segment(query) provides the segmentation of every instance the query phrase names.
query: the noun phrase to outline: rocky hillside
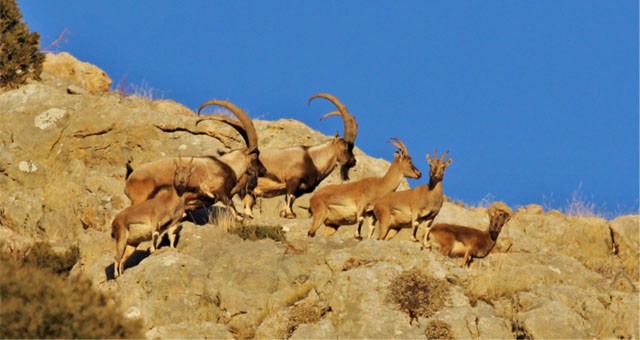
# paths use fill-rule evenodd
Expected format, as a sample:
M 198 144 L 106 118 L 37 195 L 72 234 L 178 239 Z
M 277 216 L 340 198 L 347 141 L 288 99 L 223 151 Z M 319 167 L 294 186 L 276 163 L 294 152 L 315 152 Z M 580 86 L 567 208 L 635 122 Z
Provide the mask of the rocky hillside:
M 96 289 L 110 294 L 128 318 L 141 319 L 148 338 L 416 338 L 435 337 L 474 338 L 639 338 L 638 294 L 639 216 L 624 216 L 611 220 L 565 216 L 556 211 L 546 212 L 537 204 L 519 208 L 500 236 L 497 247 L 487 258 L 475 260 L 470 268 L 461 267 L 461 260 L 447 258 L 408 240 L 409 230 L 402 230 L 392 241 L 354 240 L 351 236 L 355 227 L 344 227 L 331 237 L 306 238 L 310 220 L 304 210 L 309 195 L 297 201 L 298 219 L 289 221 L 276 216 L 282 198 L 261 200 L 253 225 L 282 227 L 286 240 L 246 240 L 228 232 L 228 223 L 203 223 L 201 219 L 183 223 L 176 250 L 164 247 L 149 257 L 146 243 L 140 246 L 133 263 L 118 280 L 113 280 L 114 243 L 110 236 L 110 222 L 129 202 L 123 192 L 126 161 L 132 159 L 135 166 L 166 156 L 210 155 L 242 146 L 237 132 L 218 122 L 195 125 L 197 117 L 190 109 L 170 100 L 151 101 L 108 91 L 112 80 L 98 68 L 64 54 L 48 55 L 41 80 L 0 94 L 0 249 L 18 259 L 37 241 L 47 241 L 62 249 L 77 245 L 81 256 L 71 275 L 89 278 Z M 261 146 L 312 145 L 330 138 L 294 120 L 255 121 Z M 459 223 L 485 229 L 488 224 L 486 210 L 445 203 L 435 222 Z M 358 163 L 351 178 L 384 174 L 389 162 L 369 157 L 356 149 Z M 426 173 L 426 161 L 415 163 Z M 335 173 L 325 183 L 338 182 Z

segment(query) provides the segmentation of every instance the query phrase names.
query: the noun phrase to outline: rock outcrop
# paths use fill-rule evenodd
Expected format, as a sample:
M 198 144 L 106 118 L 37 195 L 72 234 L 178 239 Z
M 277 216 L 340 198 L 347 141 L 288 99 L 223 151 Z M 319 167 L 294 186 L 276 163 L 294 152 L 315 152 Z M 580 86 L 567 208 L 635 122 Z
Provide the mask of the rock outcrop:
M 639 338 L 638 293 L 639 215 L 624 216 L 611 220 L 567 216 L 532 205 L 521 208 L 504 228 L 491 255 L 474 261 L 470 268 L 461 267 L 461 260 L 450 259 L 409 240 L 410 230 L 403 230 L 391 241 L 353 240 L 353 226 L 344 226 L 332 237 L 306 238 L 308 194 L 296 201 L 298 220 L 279 219 L 277 212 L 283 198 L 263 199 L 257 205 L 253 224 L 283 227 L 287 240 L 244 240 L 211 223 L 183 223 L 176 250 L 164 246 L 151 256 L 142 245 L 120 278 L 113 280 L 114 243 L 109 234 L 112 217 L 130 203 L 123 192 L 125 164 L 131 158 L 133 167 L 165 156 L 212 155 L 241 146 L 242 139 L 227 125 L 213 121 L 195 126 L 198 117 L 189 109 L 173 101 L 151 101 L 107 91 L 111 82 L 105 73 L 63 54 L 48 57 L 42 80 L 0 94 L 0 250 L 19 257 L 36 241 L 48 241 L 63 246 L 79 245 L 81 256 L 71 274 L 88 277 L 97 289 L 108 292 L 122 305 L 127 317 L 142 319 L 148 338 L 425 338 L 430 322 L 441 321 L 451 326 L 451 335 L 456 338 Z M 429 277 L 446 283 L 448 295 L 443 307 L 415 321 L 389 298 L 390 283 L 400 274 L 417 267 Z M 330 138 L 294 120 L 255 121 L 261 146 L 311 145 Z M 467 208 L 446 201 L 435 221 L 487 228 L 486 208 Z M 390 163 L 372 158 L 355 149 L 358 162 L 351 178 L 383 174 Z M 323 185 L 341 181 L 335 173 Z M 425 172 L 428 164 L 419 162 L 415 164 Z M 58 59 L 65 60 L 64 66 L 53 66 Z

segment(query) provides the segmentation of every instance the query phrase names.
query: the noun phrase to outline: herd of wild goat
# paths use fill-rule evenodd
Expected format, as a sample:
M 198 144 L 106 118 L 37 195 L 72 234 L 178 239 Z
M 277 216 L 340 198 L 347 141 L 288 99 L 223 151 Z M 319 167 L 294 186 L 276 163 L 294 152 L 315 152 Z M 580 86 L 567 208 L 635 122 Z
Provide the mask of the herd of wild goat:
M 340 115 L 344 123 L 344 137 L 337 135 L 324 143 L 312 146 L 293 146 L 285 148 L 259 148 L 256 130 L 251 120 L 244 111 L 228 101 L 214 99 L 203 103 L 198 110 L 198 116 L 205 107 L 213 105 L 224 107 L 237 117 L 238 121 L 228 117 L 212 115 L 200 118 L 196 124 L 206 120 L 218 120 L 229 124 L 241 134 L 247 146 L 219 156 L 178 157 L 166 158 L 144 164 L 133 170 L 128 163 L 125 190 L 132 204 L 117 214 L 112 223 L 112 235 L 116 243 L 114 277 L 121 275 L 126 261 L 141 242 L 152 241 L 150 251 L 154 252 L 164 235 L 168 235 L 170 247 L 175 247 L 175 239 L 180 223 L 189 211 L 219 202 L 225 206 L 236 221 L 251 217 L 256 197 L 272 197 L 284 195 L 284 205 L 278 214 L 285 218 L 294 218 L 293 205 L 296 198 L 313 191 L 309 207 L 313 221 L 307 235 L 312 238 L 321 225 L 325 225 L 325 235 L 331 235 L 342 225 L 358 224 L 354 237 L 361 239 L 361 228 L 365 219 L 370 219 L 368 237 L 377 229 L 377 240 L 387 240 L 393 237 L 400 228 L 412 227 L 412 240 L 417 241 L 417 231 L 420 224 L 426 225 L 422 242 L 428 249 L 432 241 L 445 256 L 464 257 L 464 265 L 470 265 L 472 257 L 484 257 L 491 251 L 503 226 L 511 218 L 512 210 L 502 202 L 496 203 L 489 208 L 490 225 L 486 231 L 468 227 L 446 224 L 431 225 L 444 203 L 442 182 L 446 168 L 451 164 L 452 159 L 446 159 L 448 151 L 438 157 L 436 150 L 432 156 L 426 155 L 430 168 L 429 182 L 406 191 L 395 191 L 405 177 L 416 179 L 421 178 L 421 173 L 414 165 L 405 144 L 399 138 L 392 138 L 390 143 L 397 148 L 393 161 L 383 177 L 371 177 L 349 182 L 349 170 L 357 163 L 353 151 L 358 127 L 355 118 L 335 96 L 320 92 L 310 97 L 309 103 L 318 98 L 326 99 L 338 108 L 322 117 Z M 324 186 L 316 190 L 319 184 L 339 165 L 343 183 Z M 238 213 L 231 198 L 239 194 L 244 204 L 244 213 Z

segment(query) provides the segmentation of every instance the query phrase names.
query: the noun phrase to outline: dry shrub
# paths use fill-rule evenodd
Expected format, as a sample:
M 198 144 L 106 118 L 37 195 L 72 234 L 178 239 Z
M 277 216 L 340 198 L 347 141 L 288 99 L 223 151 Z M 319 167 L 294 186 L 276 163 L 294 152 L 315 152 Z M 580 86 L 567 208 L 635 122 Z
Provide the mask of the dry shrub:
M 286 338 L 290 338 L 299 325 L 303 324 L 307 324 L 314 323 L 318 321 L 330 310 L 328 307 L 324 308 L 316 305 L 310 305 L 303 304 L 299 305 L 294 305 L 290 311 L 288 329 Z
M 277 242 L 281 242 L 286 241 L 286 236 L 284 231 L 281 226 L 255 225 L 240 225 L 230 230 L 231 233 L 237 235 L 245 240 L 250 240 L 254 241 L 260 239 L 270 238 Z
M 449 290 L 446 282 L 429 276 L 422 272 L 420 269 L 415 268 L 401 273 L 393 279 L 388 288 L 389 290 L 387 297 L 390 302 L 394 304 L 402 311 L 409 315 L 411 323 L 421 317 L 430 317 L 444 306 L 449 296 Z
M 54 251 L 50 244 L 46 242 L 39 242 L 34 244 L 27 255 L 24 259 L 25 264 L 34 266 L 43 269 L 51 270 L 53 273 L 58 274 L 68 273 L 78 260 L 80 256 L 80 252 L 78 246 L 73 246 L 63 253 L 61 253 Z
M 425 333 L 427 339 L 434 339 L 451 340 L 455 339 L 453 335 L 451 326 L 447 323 L 443 321 L 439 320 L 433 320 L 428 323 Z
M 256 334 L 256 326 L 253 325 L 246 321 L 241 321 L 239 322 L 232 322 L 232 324 L 228 325 L 228 329 L 230 333 L 232 333 L 235 339 L 243 340 L 244 339 L 254 339 Z
M 44 269 L 28 264 L 24 264 L 2 257 L 0 261 L 0 299 L 2 303 L 0 310 L 0 333 L 3 338 L 142 338 L 140 322 L 125 319 L 115 304 L 111 303 L 107 296 L 93 289 L 92 285 L 88 280 L 81 278 L 69 278 L 54 273 L 50 268 Z

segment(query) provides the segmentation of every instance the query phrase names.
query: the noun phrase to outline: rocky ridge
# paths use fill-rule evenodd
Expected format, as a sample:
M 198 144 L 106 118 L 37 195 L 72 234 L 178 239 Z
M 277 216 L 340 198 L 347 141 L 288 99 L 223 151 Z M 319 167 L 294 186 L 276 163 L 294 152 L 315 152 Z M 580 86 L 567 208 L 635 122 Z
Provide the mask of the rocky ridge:
M 232 129 L 216 121 L 195 126 L 196 116 L 191 110 L 171 100 L 152 101 L 108 91 L 110 80 L 102 70 L 66 54 L 48 55 L 41 80 L 0 94 L 0 234 L 0 248 L 4 252 L 25 252 L 35 241 L 47 241 L 62 247 L 78 244 L 82 256 L 71 273 L 89 278 L 97 289 L 111 293 L 129 317 L 143 319 L 147 338 L 195 337 L 236 338 L 424 338 L 430 322 L 438 320 L 450 325 L 455 338 L 639 338 L 638 296 L 639 215 L 622 216 L 612 220 L 568 216 L 533 205 L 521 208 L 505 227 L 491 256 L 474 262 L 471 268 L 461 268 L 459 260 L 449 259 L 408 240 L 409 230 L 402 230 L 391 242 L 352 239 L 353 227 L 342 227 L 334 237 L 306 238 L 310 221 L 305 212 L 308 194 L 296 202 L 298 220 L 287 220 L 276 217 L 281 198 L 262 200 L 253 223 L 282 226 L 286 233 L 285 242 L 243 240 L 218 225 L 184 222 L 177 249 L 162 248 L 150 257 L 141 245 L 136 263 L 117 280 L 112 279 L 114 244 L 110 236 L 110 221 L 129 202 L 123 192 L 126 160 L 133 159 L 133 166 L 165 156 L 211 154 L 240 147 L 242 141 Z M 394 277 L 415 267 L 446 284 L 449 294 L 444 306 L 429 317 L 421 317 L 414 323 L 387 298 Z M 255 121 L 261 146 L 311 145 L 326 140 L 326 136 L 295 120 Z M 457 223 L 486 229 L 488 222 L 485 208 L 468 208 L 446 202 L 435 222 Z M 356 149 L 358 164 L 351 174 L 354 179 L 385 173 L 388 161 L 371 158 Z M 335 173 L 323 184 L 339 182 Z M 416 165 L 425 171 L 428 164 L 417 160 Z

